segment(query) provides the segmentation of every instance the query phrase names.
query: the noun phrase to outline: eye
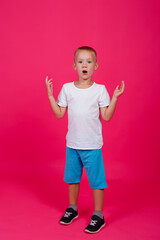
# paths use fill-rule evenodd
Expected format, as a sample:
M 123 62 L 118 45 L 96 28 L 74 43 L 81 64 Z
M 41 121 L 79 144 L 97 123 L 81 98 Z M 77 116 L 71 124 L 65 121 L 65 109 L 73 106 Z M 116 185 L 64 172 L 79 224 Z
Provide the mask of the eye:
M 92 61 L 88 61 L 88 63 L 92 63 Z
M 82 63 L 82 61 L 79 61 L 79 63 Z

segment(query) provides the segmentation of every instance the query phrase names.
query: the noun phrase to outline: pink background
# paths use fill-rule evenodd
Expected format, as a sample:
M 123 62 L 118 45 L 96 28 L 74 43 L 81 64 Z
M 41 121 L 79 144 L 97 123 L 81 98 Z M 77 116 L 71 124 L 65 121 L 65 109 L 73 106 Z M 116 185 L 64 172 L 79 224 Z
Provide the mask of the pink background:
M 0 17 L 2 22 L 1 31 L 1 45 L 0 128 L 0 174 L 1 198 L 0 203 L 2 215 L 0 233 L 4 240 L 14 236 L 18 239 L 52 239 L 56 235 L 58 239 L 70 238 L 71 233 L 75 232 L 77 240 L 86 236 L 80 229 L 80 224 L 84 227 L 88 222 L 93 210 L 92 196 L 85 171 L 83 176 L 79 202 L 82 218 L 71 227 L 65 228 L 58 225 L 57 221 L 68 205 L 67 186 L 63 181 L 63 176 L 65 160 L 65 137 L 67 130 L 67 115 L 61 120 L 56 119 L 50 108 L 45 85 L 45 79 L 47 75 L 53 78 L 54 94 L 56 99 L 63 84 L 77 79 L 77 75 L 72 67 L 74 50 L 83 45 L 88 45 L 96 49 L 98 56 L 99 68 L 92 77 L 94 81 L 105 85 L 111 97 L 116 86 L 124 79 L 126 88 L 124 93 L 119 99 L 115 114 L 110 122 L 103 122 L 103 136 L 104 140 L 103 153 L 107 180 L 109 187 L 106 191 L 106 197 L 104 209 L 105 215 L 109 215 L 108 226 L 98 236 L 109 236 L 113 239 L 126 239 L 131 236 L 135 239 L 160 239 L 160 234 L 158 230 L 160 209 L 159 205 L 160 163 L 159 150 L 160 116 L 159 112 L 160 44 L 160 19 L 159 15 L 160 7 L 159 1 L 143 0 L 111 0 L 97 0 L 65 1 L 61 0 L 31 1 L 12 0 L 1 3 Z

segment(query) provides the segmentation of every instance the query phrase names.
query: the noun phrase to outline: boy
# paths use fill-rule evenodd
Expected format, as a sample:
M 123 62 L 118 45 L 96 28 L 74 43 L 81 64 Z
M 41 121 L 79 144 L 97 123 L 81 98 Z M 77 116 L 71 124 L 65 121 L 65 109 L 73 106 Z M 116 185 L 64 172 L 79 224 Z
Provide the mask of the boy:
M 97 84 L 91 80 L 93 73 L 98 67 L 96 51 L 92 48 L 87 46 L 84 46 L 79 48 L 75 51 L 73 68 L 78 72 L 79 79 L 76 81 L 64 84 L 56 102 L 53 96 L 53 88 L 52 79 L 48 80 L 46 76 L 46 86 L 51 107 L 56 117 L 61 119 L 65 114 L 65 113 L 68 108 L 68 132 L 66 138 L 67 142 L 66 153 L 66 162 L 64 176 L 64 181 L 68 183 L 69 197 L 69 208 L 67 208 L 64 216 L 60 219 L 60 223 L 66 225 L 71 223 L 74 219 L 78 218 L 77 203 L 83 167 L 85 167 L 90 186 L 93 192 L 94 206 L 94 212 L 89 225 L 85 228 L 85 232 L 92 233 L 100 232 L 98 231 L 105 226 L 105 221 L 103 215 L 104 190 L 107 186 L 104 167 L 102 153 L 103 138 L 102 137 L 102 127 L 100 113 L 101 112 L 102 117 L 105 121 L 109 121 L 112 117 L 114 113 L 118 98 L 124 91 L 124 80 L 121 84 L 121 87 L 117 86 L 115 90 L 111 101 L 108 93 L 104 85 Z

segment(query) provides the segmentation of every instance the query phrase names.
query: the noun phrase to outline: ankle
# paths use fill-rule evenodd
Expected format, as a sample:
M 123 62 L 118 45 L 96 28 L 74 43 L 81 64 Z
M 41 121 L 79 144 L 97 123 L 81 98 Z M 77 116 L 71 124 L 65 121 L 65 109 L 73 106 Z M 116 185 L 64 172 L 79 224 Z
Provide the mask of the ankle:
M 93 215 L 99 216 L 102 220 L 103 218 L 103 211 L 94 211 Z
M 75 210 L 76 212 L 77 210 L 77 205 L 69 205 L 69 208 L 71 208 Z

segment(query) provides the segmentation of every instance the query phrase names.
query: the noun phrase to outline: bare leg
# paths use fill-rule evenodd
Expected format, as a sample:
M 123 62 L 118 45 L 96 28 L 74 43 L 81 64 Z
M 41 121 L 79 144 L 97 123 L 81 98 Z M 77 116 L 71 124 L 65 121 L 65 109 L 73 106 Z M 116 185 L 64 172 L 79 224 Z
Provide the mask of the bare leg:
M 78 198 L 80 186 L 80 183 L 74 183 L 72 184 L 68 184 L 69 194 L 69 204 L 72 205 L 77 205 Z
M 104 197 L 104 189 L 92 189 L 93 193 L 94 205 L 94 210 L 97 211 L 103 211 Z

